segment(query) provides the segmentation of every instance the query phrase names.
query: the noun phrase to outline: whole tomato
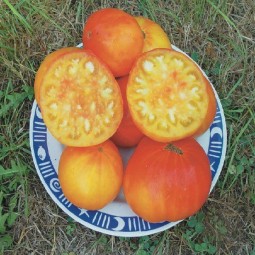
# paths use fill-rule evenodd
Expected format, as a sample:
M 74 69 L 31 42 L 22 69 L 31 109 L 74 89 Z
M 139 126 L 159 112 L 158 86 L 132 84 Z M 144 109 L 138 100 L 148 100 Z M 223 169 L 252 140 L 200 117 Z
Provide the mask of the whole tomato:
M 146 52 L 156 48 L 171 48 L 171 44 L 167 34 L 166 33 L 160 25 L 153 21 L 148 18 L 141 16 L 135 17 L 135 18 L 144 34 L 144 41 L 143 52 Z
M 106 8 L 95 12 L 89 16 L 85 24 L 83 34 L 83 40 L 84 48 L 92 50 L 102 61 L 106 63 L 116 78 L 117 77 L 123 76 L 128 74 L 135 60 L 142 52 L 144 40 L 143 34 L 139 26 L 134 17 L 119 9 L 113 8 Z
M 203 149 L 194 138 L 189 138 L 170 143 L 162 143 L 151 140 L 150 138 L 144 137 L 139 144 L 128 162 L 123 181 L 124 192 L 127 202 L 136 214 L 145 220 L 150 222 L 173 221 L 181 220 L 194 214 L 200 209 L 207 200 L 211 185 L 212 180 L 209 160 Z
M 66 147 L 61 155 L 59 164 L 58 173 L 59 180 L 63 193 L 70 202 L 79 207 L 89 210 L 97 210 L 102 208 L 115 199 L 119 192 L 121 187 L 123 176 L 123 170 L 122 159 L 116 146 L 109 139 L 107 141 L 99 145 L 87 147 Z
M 111 139 L 115 144 L 121 147 L 131 147 L 136 146 L 141 139 L 144 135 L 143 134 L 135 125 L 130 114 L 127 101 L 126 95 L 126 91 L 128 79 L 128 76 L 124 76 L 124 77 L 117 79 L 121 92 L 123 101 L 123 117 L 119 126 L 117 130 Z

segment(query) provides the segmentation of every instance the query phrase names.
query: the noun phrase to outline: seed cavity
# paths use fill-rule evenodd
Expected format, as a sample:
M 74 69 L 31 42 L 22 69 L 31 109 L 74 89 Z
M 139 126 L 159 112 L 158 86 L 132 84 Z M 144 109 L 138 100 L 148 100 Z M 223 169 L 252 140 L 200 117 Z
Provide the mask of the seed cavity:
M 181 100 L 185 100 L 187 97 L 186 93 L 182 92 L 181 93 L 180 91 L 179 96 Z
M 196 76 L 192 74 L 189 74 L 188 77 L 189 81 L 193 82 L 194 81 L 196 80 Z
M 183 61 L 175 58 L 174 61 L 176 66 L 182 68 L 184 65 Z
M 92 112 L 96 110 L 96 103 L 93 101 L 90 105 L 90 111 Z
M 75 66 L 71 66 L 70 68 L 69 66 L 68 73 L 71 75 L 73 75 L 77 73 L 77 67 Z
M 114 101 L 110 101 L 110 102 L 107 106 L 108 109 L 112 109 L 114 105 Z
M 169 108 L 168 111 L 168 115 L 171 122 L 171 123 L 175 124 L 176 122 L 176 109 L 174 108 Z
M 85 68 L 91 73 L 93 73 L 95 69 L 95 68 L 94 64 L 90 61 L 89 61 L 85 64 Z
M 59 127 L 63 128 L 67 126 L 68 122 L 67 120 L 63 120 L 59 125 Z
M 135 76 L 135 81 L 139 84 L 145 83 L 144 82 L 144 80 L 137 76 L 136 78 Z
M 152 72 L 152 71 L 154 67 L 154 66 L 153 62 L 146 60 L 143 62 L 143 69 L 147 72 Z
M 151 113 L 148 115 L 148 119 L 151 124 L 155 119 L 155 115 Z
M 50 109 L 55 110 L 59 109 L 58 108 L 58 107 L 57 103 L 53 103 L 50 105 Z
M 113 92 L 113 89 L 111 88 L 106 88 L 101 91 L 101 96 L 105 98 L 109 97 Z
M 91 129 L 91 125 L 89 119 L 85 118 L 84 120 L 84 124 L 85 132 L 88 133 L 89 133 L 90 129 Z
M 108 80 L 109 79 L 105 76 L 103 76 L 99 81 L 100 86 L 101 85 L 104 85 Z
M 143 95 L 147 95 L 148 93 L 148 89 L 144 88 L 140 88 L 136 90 L 136 93 Z

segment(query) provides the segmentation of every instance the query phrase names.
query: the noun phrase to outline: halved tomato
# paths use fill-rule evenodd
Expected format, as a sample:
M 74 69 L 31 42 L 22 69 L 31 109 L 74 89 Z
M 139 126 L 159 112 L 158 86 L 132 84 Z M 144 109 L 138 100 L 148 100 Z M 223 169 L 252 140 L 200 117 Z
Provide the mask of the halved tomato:
M 69 52 L 58 57 L 49 67 L 40 86 L 40 100 L 42 115 L 45 123 L 49 130 L 55 138 L 63 144 L 71 146 L 89 146 L 101 143 L 111 137 L 117 129 L 121 121 L 123 114 L 123 106 L 121 94 L 118 84 L 112 74 L 104 64 L 92 53 L 86 50 L 82 50 L 77 52 Z
M 66 53 L 69 52 L 75 51 L 79 51 L 82 49 L 75 47 L 66 47 L 57 50 L 47 55 L 40 65 L 38 70 L 35 76 L 34 87 L 35 98 L 37 103 L 39 106 L 40 108 L 40 85 L 48 68 L 51 63 L 61 55 Z
M 124 76 L 124 77 L 117 79 L 118 84 L 119 84 L 122 96 L 123 102 L 123 117 L 121 122 L 117 130 L 111 139 L 115 144 L 121 147 L 131 147 L 136 146 L 144 135 L 136 126 L 133 121 L 129 111 L 126 95 L 126 91 L 128 79 L 128 76 Z
M 155 49 L 142 55 L 136 62 L 130 74 L 127 89 L 127 98 L 131 115 L 135 123 L 142 132 L 149 137 L 155 140 L 163 142 L 167 142 L 185 138 L 207 129 L 213 120 L 216 110 L 216 102 L 214 93 L 210 84 L 196 64 L 183 53 L 167 49 Z
M 142 16 L 137 16 L 139 17 L 135 17 L 135 18 L 144 34 L 144 41 L 143 52 L 146 52 L 156 48 L 171 48 L 171 44 L 167 34 L 166 33 L 160 25 L 153 21 L 147 18 Z

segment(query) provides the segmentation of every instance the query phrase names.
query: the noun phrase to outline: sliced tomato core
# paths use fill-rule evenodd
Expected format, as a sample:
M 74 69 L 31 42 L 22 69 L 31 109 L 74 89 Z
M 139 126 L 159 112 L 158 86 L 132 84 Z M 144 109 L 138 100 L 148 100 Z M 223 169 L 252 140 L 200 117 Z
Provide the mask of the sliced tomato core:
M 182 53 L 173 50 L 165 49 L 156 49 L 149 52 L 145 53 L 139 58 L 131 71 L 127 88 L 127 97 L 130 111 L 134 121 L 144 134 L 155 140 L 166 142 L 183 138 L 191 135 L 195 133 L 201 125 L 205 119 L 208 111 L 209 103 L 209 99 L 207 91 L 208 82 L 205 78 L 200 70 L 192 60 Z
M 89 146 L 98 144 L 108 139 L 115 132 L 119 125 L 123 114 L 121 93 L 117 83 L 110 71 L 91 53 L 84 50 L 85 51 L 67 53 L 61 56 L 54 62 L 50 66 L 42 82 L 40 94 L 41 109 L 44 121 L 53 136 L 65 145 L 74 146 Z

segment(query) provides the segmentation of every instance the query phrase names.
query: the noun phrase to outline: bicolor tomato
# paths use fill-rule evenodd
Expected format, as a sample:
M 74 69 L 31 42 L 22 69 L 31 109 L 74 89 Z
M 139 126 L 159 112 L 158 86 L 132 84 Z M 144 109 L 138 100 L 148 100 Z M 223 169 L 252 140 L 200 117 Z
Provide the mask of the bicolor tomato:
M 124 76 L 128 74 L 135 60 L 142 52 L 144 40 L 142 31 L 134 17 L 127 13 L 119 9 L 113 8 L 105 8 L 95 12 L 89 16 L 85 24 L 83 34 L 83 42 L 85 49 L 88 49 L 94 52 L 110 69 L 116 78 L 117 77 Z
M 145 220 L 151 222 L 172 221 L 176 221 L 184 219 L 196 213 L 204 204 L 208 197 L 212 180 L 209 160 L 203 149 L 194 138 L 188 138 L 174 142 L 168 143 L 163 143 L 154 141 L 149 138 L 144 137 L 141 141 L 128 162 L 124 176 L 123 184 L 125 197 L 132 210 L 139 216 Z
M 63 193 L 70 202 L 79 207 L 89 210 L 97 210 L 102 208 L 115 199 L 119 192 L 121 187 L 123 176 L 123 170 L 122 159 L 116 146 L 109 139 L 103 143 L 98 145 L 87 147 L 66 147 L 61 156 L 59 164 L 58 173 L 59 180 Z
M 213 120 L 216 112 L 216 101 L 214 93 L 210 84 L 196 64 L 183 53 L 167 49 L 155 49 L 143 54 L 136 62 L 130 73 L 127 88 L 127 99 L 131 115 L 138 128 L 147 136 L 158 141 L 167 142 L 182 139 L 189 136 L 201 134 L 209 127 Z
M 99 144 L 105 141 L 115 133 L 121 121 L 123 114 L 123 106 L 121 94 L 118 84 L 112 74 L 104 64 L 92 53 L 85 50 L 75 52 L 69 52 L 57 58 L 49 67 L 43 78 L 40 88 L 40 103 L 42 115 L 45 123 L 52 135 L 61 143 L 70 146 L 89 146 Z

